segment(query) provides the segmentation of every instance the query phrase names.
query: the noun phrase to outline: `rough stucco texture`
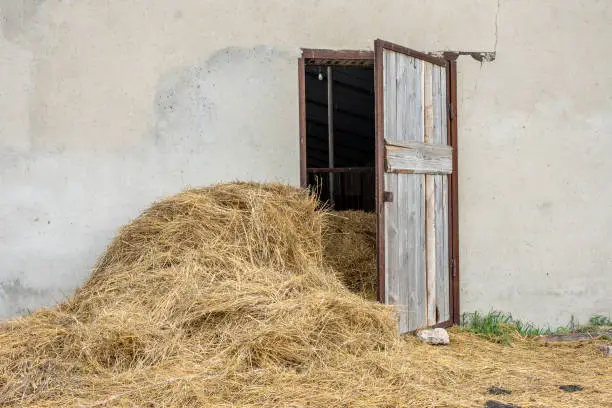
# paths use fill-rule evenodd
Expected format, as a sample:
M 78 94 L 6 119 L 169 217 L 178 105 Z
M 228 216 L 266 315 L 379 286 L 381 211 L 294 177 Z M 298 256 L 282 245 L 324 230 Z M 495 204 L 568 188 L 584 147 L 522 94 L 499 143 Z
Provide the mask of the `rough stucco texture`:
M 61 300 L 86 279 L 89 269 L 119 226 L 133 218 L 153 200 L 187 187 L 237 179 L 297 182 L 299 170 L 297 84 L 298 48 L 371 49 L 377 37 L 424 51 L 455 50 L 498 51 L 495 62 L 481 64 L 467 57 L 459 60 L 459 84 L 461 291 L 463 311 L 499 309 L 541 324 L 562 325 L 573 315 L 583 321 L 595 313 L 612 313 L 612 196 L 603 178 L 610 173 L 612 86 L 606 54 L 612 46 L 612 5 L 604 1 L 533 2 L 528 0 L 384 1 L 211 1 L 179 0 L 171 2 L 125 1 L 0 0 L 0 319 Z

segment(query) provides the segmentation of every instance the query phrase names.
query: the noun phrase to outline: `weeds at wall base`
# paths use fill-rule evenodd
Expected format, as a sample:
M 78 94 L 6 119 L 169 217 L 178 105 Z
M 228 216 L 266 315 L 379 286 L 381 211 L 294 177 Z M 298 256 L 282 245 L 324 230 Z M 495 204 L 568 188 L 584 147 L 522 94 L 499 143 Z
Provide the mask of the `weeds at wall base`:
M 555 334 L 587 333 L 599 331 L 603 329 L 612 329 L 612 322 L 609 317 L 601 315 L 596 315 L 590 318 L 589 323 L 581 326 L 573 316 L 567 326 L 562 326 L 555 329 L 539 327 L 527 322 L 512 318 L 511 314 L 498 311 L 492 311 L 486 314 L 478 312 L 468 313 L 463 313 L 461 321 L 461 331 L 472 333 L 494 342 L 509 345 L 515 338 L 530 338 L 540 336 Z M 603 336 L 602 340 L 609 336 Z

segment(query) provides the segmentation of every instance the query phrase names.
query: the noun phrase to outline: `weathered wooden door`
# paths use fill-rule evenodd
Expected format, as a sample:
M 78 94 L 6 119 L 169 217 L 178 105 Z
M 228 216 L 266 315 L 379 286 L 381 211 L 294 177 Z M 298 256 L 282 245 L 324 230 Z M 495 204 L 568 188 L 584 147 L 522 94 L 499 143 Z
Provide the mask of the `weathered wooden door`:
M 404 333 L 425 327 L 445 324 L 451 322 L 451 278 L 449 190 L 450 176 L 453 171 L 453 150 L 450 144 L 448 79 L 450 62 L 386 42 L 378 40 L 375 45 L 376 51 L 377 145 L 378 175 L 377 184 L 379 228 L 379 299 L 385 303 L 397 306 L 400 332 Z

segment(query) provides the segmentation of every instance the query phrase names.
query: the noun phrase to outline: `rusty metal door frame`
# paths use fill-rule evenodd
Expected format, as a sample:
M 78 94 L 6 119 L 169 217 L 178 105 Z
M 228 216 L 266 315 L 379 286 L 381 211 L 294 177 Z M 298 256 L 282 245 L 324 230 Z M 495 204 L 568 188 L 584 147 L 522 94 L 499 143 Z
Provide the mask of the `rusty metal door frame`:
M 450 97 L 448 109 L 448 142 L 455 152 L 453 156 L 453 171 L 449 179 L 449 215 L 450 283 L 450 321 L 440 325 L 445 326 L 460 323 L 459 250 L 458 191 L 458 157 L 457 95 L 456 53 L 446 53 L 441 57 L 423 53 L 378 39 L 375 42 L 375 51 L 314 49 L 302 49 L 302 55 L 298 61 L 299 115 L 300 183 L 302 187 L 307 187 L 306 140 L 306 106 L 305 69 L 306 65 L 372 66 L 374 66 L 375 110 L 375 174 L 375 186 L 377 221 L 377 258 L 378 280 L 378 302 L 384 302 L 385 296 L 385 252 L 384 229 L 384 182 L 384 132 L 382 88 L 382 50 L 387 49 L 404 53 L 438 65 L 446 66 L 448 71 L 447 80 L 447 93 Z

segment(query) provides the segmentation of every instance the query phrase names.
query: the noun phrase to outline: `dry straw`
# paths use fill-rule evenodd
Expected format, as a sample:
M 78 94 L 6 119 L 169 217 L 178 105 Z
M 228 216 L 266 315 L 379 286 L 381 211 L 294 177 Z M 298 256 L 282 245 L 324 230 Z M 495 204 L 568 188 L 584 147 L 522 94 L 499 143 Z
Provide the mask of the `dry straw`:
M 398 338 L 392 310 L 350 292 L 342 282 L 362 294 L 372 293 L 374 248 L 365 249 L 374 226 L 358 226 L 355 216 L 316 211 L 317 201 L 300 190 L 274 184 L 235 183 L 188 191 L 157 203 L 121 230 L 97 264 L 88 282 L 69 300 L 55 308 L 42 310 L 0 326 L 0 406 L 80 407 L 107 406 L 136 407 L 276 406 L 375 407 L 462 407 L 483 406 L 488 399 L 504 400 L 523 406 L 549 407 L 612 406 L 610 365 L 591 344 L 546 346 L 521 339 L 510 346 L 492 344 L 473 336 L 451 331 L 452 346 L 437 348 L 418 343 L 413 337 Z M 485 392 L 492 384 L 514 390 L 512 395 L 491 397 Z M 569 395 L 557 387 L 569 383 L 581 384 L 585 390 Z M 331 248 L 330 239 L 343 235 Z
M 337 273 L 342 283 L 352 291 L 370 300 L 376 300 L 377 285 L 376 244 L 376 214 L 360 211 L 339 211 L 341 212 L 329 213 L 326 222 L 326 229 L 324 235 L 324 259 Z

